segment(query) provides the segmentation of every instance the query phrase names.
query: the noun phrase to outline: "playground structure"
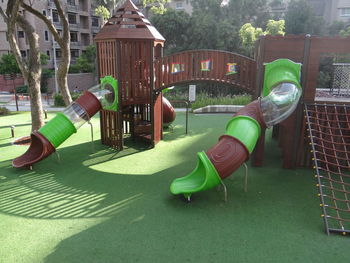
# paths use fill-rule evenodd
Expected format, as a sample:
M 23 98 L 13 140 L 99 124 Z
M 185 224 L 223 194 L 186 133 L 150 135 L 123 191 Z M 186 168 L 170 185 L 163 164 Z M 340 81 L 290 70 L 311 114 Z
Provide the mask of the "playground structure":
M 111 75 L 118 80 L 120 106 L 118 111 L 101 110 L 101 133 L 102 143 L 119 150 L 123 149 L 124 134 L 129 134 L 135 138 L 140 138 L 147 141 L 153 146 L 161 140 L 163 135 L 162 90 L 166 88 L 177 84 L 204 81 L 212 81 L 232 84 L 250 93 L 255 91 L 255 72 L 256 64 L 255 60 L 244 56 L 224 51 L 201 50 L 184 52 L 166 57 L 162 56 L 162 50 L 165 40 L 143 15 L 132 2 L 127 0 L 108 21 L 95 38 L 97 49 L 99 76 Z
M 166 111 L 162 90 L 172 85 L 202 81 L 229 83 L 253 95 L 254 100 L 262 94 L 267 97 L 265 92 L 266 74 L 265 64 L 283 58 L 302 64 L 301 85 L 303 89 L 296 110 L 285 120 L 273 127 L 273 136 L 277 138 L 282 149 L 283 168 L 293 168 L 304 165 L 310 165 L 310 159 L 314 157 L 315 167 L 320 168 L 320 159 L 324 160 L 326 157 L 311 156 L 310 151 L 317 140 L 309 142 L 307 137 L 308 127 L 306 123 L 307 116 L 304 116 L 302 104 L 307 105 L 307 111 L 314 104 L 318 70 L 321 55 L 325 53 L 350 53 L 350 38 L 338 38 L 306 36 L 264 36 L 256 44 L 255 59 L 224 51 L 204 50 L 188 51 L 163 57 L 162 50 L 165 40 L 136 7 L 131 1 L 127 0 L 124 4 L 106 24 L 95 38 L 97 49 L 97 56 L 99 77 L 111 76 L 117 80 L 118 92 L 114 94 L 118 107 L 111 108 L 105 107 L 100 110 L 101 130 L 101 143 L 122 151 L 124 135 L 129 134 L 134 138 L 140 138 L 148 142 L 153 146 L 161 140 L 163 135 L 164 111 Z M 232 135 L 241 136 L 232 132 L 233 128 L 228 126 L 228 134 L 221 136 L 219 144 L 229 140 L 232 145 L 241 146 L 240 162 L 231 163 L 229 158 L 224 157 L 223 162 L 231 167 L 216 178 L 218 182 L 232 173 L 247 157 L 251 152 L 252 165 L 261 166 L 264 158 L 265 118 L 259 114 L 255 117 L 260 128 L 255 129 L 249 147 L 232 139 Z M 336 199 L 342 199 L 347 207 L 349 199 L 345 175 L 337 179 L 327 173 L 328 181 L 344 182 L 339 188 L 345 196 L 341 198 L 331 192 L 327 195 L 334 199 L 323 198 L 323 181 L 327 177 L 318 173 L 321 205 L 335 211 L 335 215 L 323 209 L 326 231 L 349 232 L 349 226 L 343 223 L 348 219 L 350 208 L 328 204 Z M 14 162 L 14 167 L 25 167 L 43 159 L 55 151 L 55 144 L 39 135 L 42 133 L 32 132 L 32 144 L 41 146 L 38 148 L 31 145 L 27 153 Z M 84 112 L 82 104 L 90 104 L 91 98 L 86 100 L 85 93 L 71 108 L 74 112 Z M 333 106 L 337 109 L 343 107 L 343 111 L 324 110 L 322 114 L 316 110 L 307 114 L 314 116 L 321 114 L 338 115 L 349 108 L 343 106 Z M 250 116 L 251 112 L 242 111 L 232 119 L 232 123 L 244 120 L 256 126 L 256 122 L 238 116 Z M 224 151 L 221 146 L 216 146 L 205 154 L 209 157 L 217 155 L 214 148 Z M 331 172 L 335 165 L 340 165 L 339 156 L 336 154 L 329 159 L 333 161 Z M 328 220 L 331 216 L 340 226 L 328 226 Z M 69 129 L 74 132 L 80 124 L 73 122 Z M 338 126 L 343 135 L 347 134 L 342 125 Z M 81 119 L 88 120 L 93 114 L 84 115 Z M 256 107 L 260 103 L 256 101 L 248 107 Z M 201 160 L 205 152 L 197 154 Z M 28 156 L 37 156 L 28 162 Z M 308 123 L 313 127 L 319 123 Z M 268 90 L 272 89 L 275 85 L 270 85 Z M 169 115 L 174 116 L 170 109 Z M 310 133 L 311 138 L 316 135 Z M 66 118 L 59 114 L 61 119 Z M 44 126 L 42 132 L 46 132 Z M 52 135 L 48 132 L 47 137 Z

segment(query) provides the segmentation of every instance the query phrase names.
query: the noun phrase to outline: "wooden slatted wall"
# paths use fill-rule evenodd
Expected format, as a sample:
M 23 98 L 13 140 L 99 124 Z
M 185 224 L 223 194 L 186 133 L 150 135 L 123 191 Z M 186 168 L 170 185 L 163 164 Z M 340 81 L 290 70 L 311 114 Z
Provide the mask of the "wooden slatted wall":
M 254 93 L 255 89 L 256 64 L 255 60 L 241 55 L 225 51 L 209 50 L 192 50 L 171 55 L 160 59 L 155 62 L 155 89 L 162 89 L 176 84 L 203 81 L 212 81 L 230 84 L 234 85 L 250 93 Z M 237 74 L 228 74 L 227 67 L 229 63 L 236 63 Z M 201 61 L 210 60 L 210 67 L 208 71 L 201 70 Z M 172 73 L 172 68 L 173 64 L 179 64 L 181 68 L 180 72 Z

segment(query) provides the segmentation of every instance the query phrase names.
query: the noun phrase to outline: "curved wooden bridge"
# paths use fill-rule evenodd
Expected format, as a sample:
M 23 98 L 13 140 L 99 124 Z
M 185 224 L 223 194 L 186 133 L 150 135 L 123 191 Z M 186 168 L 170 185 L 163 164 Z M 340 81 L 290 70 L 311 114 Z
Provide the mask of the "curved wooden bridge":
M 155 69 L 155 81 L 154 86 L 156 90 L 161 90 L 165 88 L 179 84 L 189 83 L 203 81 L 210 81 L 231 84 L 252 94 L 255 90 L 256 64 L 255 60 L 238 54 L 225 51 L 211 50 L 192 50 L 190 51 L 186 51 L 161 58 L 155 61 L 154 65 Z

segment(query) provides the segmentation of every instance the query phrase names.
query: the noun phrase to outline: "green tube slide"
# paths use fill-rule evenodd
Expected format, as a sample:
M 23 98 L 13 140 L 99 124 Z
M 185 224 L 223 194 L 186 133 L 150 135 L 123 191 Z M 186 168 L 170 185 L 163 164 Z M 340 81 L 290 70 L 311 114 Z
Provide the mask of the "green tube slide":
M 39 129 L 39 132 L 47 138 L 55 148 L 56 148 L 63 143 L 66 139 L 72 135 L 72 134 L 77 132 L 77 130 L 71 121 L 62 113 L 56 113 L 58 114 L 45 125 Z
M 197 153 L 198 160 L 195 169 L 188 175 L 174 180 L 169 188 L 173 195 L 182 194 L 190 201 L 191 194 L 209 189 L 221 183 L 221 180 L 229 176 L 245 162 L 254 149 L 261 132 L 261 125 L 270 127 L 282 121 L 292 114 L 298 104 L 301 93 L 301 87 L 299 83 L 301 74 L 301 64 L 285 59 L 279 59 L 273 62 L 265 64 L 264 85 L 262 94 L 263 98 L 253 102 L 246 106 L 235 116 L 227 123 L 225 135 L 221 136 L 219 142 L 206 152 L 201 152 Z
M 174 194 L 184 194 L 185 197 L 188 198 L 194 193 L 209 189 L 217 185 L 222 181 L 218 173 L 204 151 L 196 153 L 198 159 L 196 168 L 188 175 L 177 179 L 172 183 L 170 187 L 170 191 Z
M 227 176 L 227 166 L 229 174 L 230 174 L 240 166 L 246 159 L 248 155 L 246 150 L 235 152 L 236 147 L 228 151 L 232 151 L 224 153 L 227 157 L 232 156 L 238 164 L 232 162 L 232 165 L 223 164 L 221 161 L 216 162 L 211 160 L 204 151 L 197 153 L 197 164 L 194 170 L 188 175 L 174 180 L 171 185 L 170 188 L 171 193 L 175 195 L 182 194 L 189 200 L 191 195 L 194 193 L 200 192 L 214 187 L 220 184 L 223 178 Z M 213 147 L 206 152 L 212 156 L 221 156 L 227 142 L 235 144 L 239 144 L 238 147 L 242 146 L 236 141 L 240 141 L 251 154 L 261 133 L 261 128 L 259 123 L 251 117 L 239 115 L 232 118 L 227 124 L 225 134 L 230 136 L 221 140 Z M 219 174 L 218 170 L 224 171 Z M 233 136 L 236 140 L 229 138 Z M 238 154 L 240 157 L 236 158 Z
M 248 116 L 244 116 L 240 115 L 233 118 L 227 123 L 226 130 L 226 134 L 236 138 L 244 144 L 250 153 L 252 152 L 261 133 L 261 128 L 259 123 L 254 119 Z

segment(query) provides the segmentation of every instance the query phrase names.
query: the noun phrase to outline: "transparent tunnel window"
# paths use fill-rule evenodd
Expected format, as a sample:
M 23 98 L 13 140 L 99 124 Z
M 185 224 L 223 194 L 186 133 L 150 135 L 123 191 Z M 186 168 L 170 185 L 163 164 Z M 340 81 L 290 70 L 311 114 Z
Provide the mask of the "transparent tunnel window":
M 291 83 L 281 83 L 272 88 L 272 89 L 268 96 L 261 99 L 261 108 L 263 115 L 264 120 L 267 126 L 270 127 L 274 125 L 279 123 L 287 118 L 296 108 L 302 92 L 300 88 L 298 88 L 295 84 Z
M 103 108 L 109 107 L 114 103 L 115 99 L 115 94 L 114 89 L 112 85 L 108 83 L 104 83 L 102 84 L 101 84 L 94 86 L 87 91 L 91 92 L 97 99 L 99 99 Z
M 78 104 L 73 102 L 73 103 L 69 105 L 65 110 L 64 108 L 63 114 L 68 117 L 73 124 L 76 128 L 77 129 L 79 129 L 85 122 L 89 120 L 89 117 L 85 110 Z

